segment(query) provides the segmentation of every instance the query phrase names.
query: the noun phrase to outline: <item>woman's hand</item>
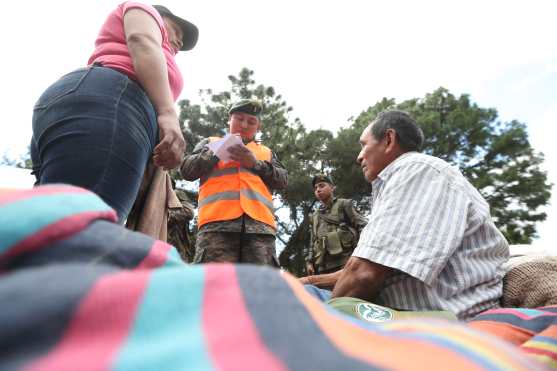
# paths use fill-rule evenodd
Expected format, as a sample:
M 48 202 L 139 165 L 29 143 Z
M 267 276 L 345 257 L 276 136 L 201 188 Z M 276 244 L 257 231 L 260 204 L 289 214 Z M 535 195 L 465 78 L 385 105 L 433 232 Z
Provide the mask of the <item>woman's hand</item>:
M 179 125 L 178 118 L 174 110 L 170 112 L 159 114 L 157 118 L 159 130 L 159 143 L 155 148 L 153 154 L 153 161 L 156 166 L 162 167 L 166 170 L 179 166 L 182 160 L 186 146 L 184 138 Z

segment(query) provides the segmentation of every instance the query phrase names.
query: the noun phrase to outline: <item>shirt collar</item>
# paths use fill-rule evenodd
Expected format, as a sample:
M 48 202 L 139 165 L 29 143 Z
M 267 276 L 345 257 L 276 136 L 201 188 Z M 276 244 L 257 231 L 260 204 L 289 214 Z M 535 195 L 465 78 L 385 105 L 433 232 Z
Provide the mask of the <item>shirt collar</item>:
M 396 164 L 400 162 L 405 158 L 417 153 L 419 153 L 415 151 L 409 151 L 411 152 L 406 152 L 401 155 L 398 157 L 383 169 L 378 175 L 376 179 L 371 182 L 372 187 L 376 186 L 385 181 L 389 178 L 396 169 Z

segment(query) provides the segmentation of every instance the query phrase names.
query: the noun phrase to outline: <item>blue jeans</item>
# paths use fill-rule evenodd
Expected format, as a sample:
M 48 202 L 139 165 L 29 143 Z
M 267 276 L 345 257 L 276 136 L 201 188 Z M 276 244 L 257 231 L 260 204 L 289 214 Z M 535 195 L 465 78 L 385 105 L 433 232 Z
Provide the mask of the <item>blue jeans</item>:
M 304 287 L 307 292 L 322 302 L 326 302 L 331 299 L 332 293 L 332 291 L 324 289 L 318 288 L 319 287 L 313 285 L 305 284 Z
M 37 184 L 58 183 L 66 183 L 89 189 L 97 194 L 118 213 L 120 223 L 125 220 L 135 200 L 147 162 L 158 140 L 158 128 L 155 111 L 149 99 L 140 86 L 121 73 L 111 69 L 98 66 L 93 66 L 74 71 L 64 76 L 46 90 L 39 99 L 34 108 L 33 119 L 33 136 L 31 144 L 31 155 L 34 173 L 37 179 Z

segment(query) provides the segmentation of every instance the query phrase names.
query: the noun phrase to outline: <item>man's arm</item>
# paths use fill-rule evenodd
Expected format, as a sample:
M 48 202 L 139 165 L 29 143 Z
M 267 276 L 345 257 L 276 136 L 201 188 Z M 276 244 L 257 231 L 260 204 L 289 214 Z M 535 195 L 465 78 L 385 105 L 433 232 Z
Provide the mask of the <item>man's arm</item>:
M 337 282 L 343 271 L 342 269 L 338 271 L 333 273 L 326 274 L 312 275 L 300 278 L 300 282 L 303 284 L 309 284 L 314 285 L 320 288 L 330 289 L 334 287 Z
M 337 280 L 332 294 L 332 298 L 341 297 L 353 297 L 372 302 L 381 289 L 386 278 L 392 274 L 393 269 L 388 267 L 377 264 L 362 258 L 352 256 L 348 261 L 341 272 Z
M 350 224 L 350 226 L 356 229 L 359 235 L 367 223 L 367 219 L 365 217 L 358 213 L 354 206 L 353 200 L 349 200 L 345 205 L 344 210 L 347 218 Z
M 205 139 L 196 145 L 192 154 L 185 157 L 180 168 L 180 172 L 183 178 L 188 181 L 193 181 L 198 179 L 203 176 L 208 174 L 218 162 L 219 160 L 210 149 L 204 146 L 210 141 Z
M 280 190 L 286 188 L 288 183 L 288 175 L 287 171 L 281 163 L 273 151 L 271 162 L 266 161 L 258 160 L 253 170 L 263 181 L 270 189 Z

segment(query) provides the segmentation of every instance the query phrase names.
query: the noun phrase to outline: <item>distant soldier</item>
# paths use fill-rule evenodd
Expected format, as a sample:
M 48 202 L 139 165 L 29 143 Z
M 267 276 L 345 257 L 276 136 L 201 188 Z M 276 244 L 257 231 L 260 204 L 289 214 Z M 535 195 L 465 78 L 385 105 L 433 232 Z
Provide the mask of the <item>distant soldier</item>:
M 189 231 L 189 223 L 194 214 L 194 208 L 189 199 L 185 191 L 179 189 L 175 189 L 176 195 L 182 204 L 181 208 L 169 208 L 168 225 L 168 243 L 174 246 L 178 251 L 183 260 L 189 263 L 193 262 L 194 252 L 194 247 L 191 241 Z
M 312 184 L 316 198 L 321 202 L 321 206 L 314 212 L 310 219 L 310 244 L 306 264 L 308 275 L 330 273 L 340 270 L 350 257 L 357 244 L 360 232 L 367 223 L 366 219 L 355 210 L 352 200 L 333 197 L 335 187 L 330 177 L 319 173 L 312 180 Z
M 275 248 L 276 225 L 271 190 L 276 189 L 284 189 L 287 185 L 287 171 L 269 148 L 255 141 L 255 136 L 261 125 L 260 116 L 262 106 L 260 102 L 252 100 L 240 100 L 229 109 L 229 133 L 241 137 L 243 144 L 234 145 L 228 149 L 232 161 L 225 162 L 219 159 L 206 145 L 221 138 L 208 138 L 200 142 L 194 149 L 193 153 L 185 158 L 181 168 L 181 175 L 189 182 L 200 178 L 198 222 L 199 230 L 197 236 L 194 263 L 217 262 L 240 262 L 278 266 Z

